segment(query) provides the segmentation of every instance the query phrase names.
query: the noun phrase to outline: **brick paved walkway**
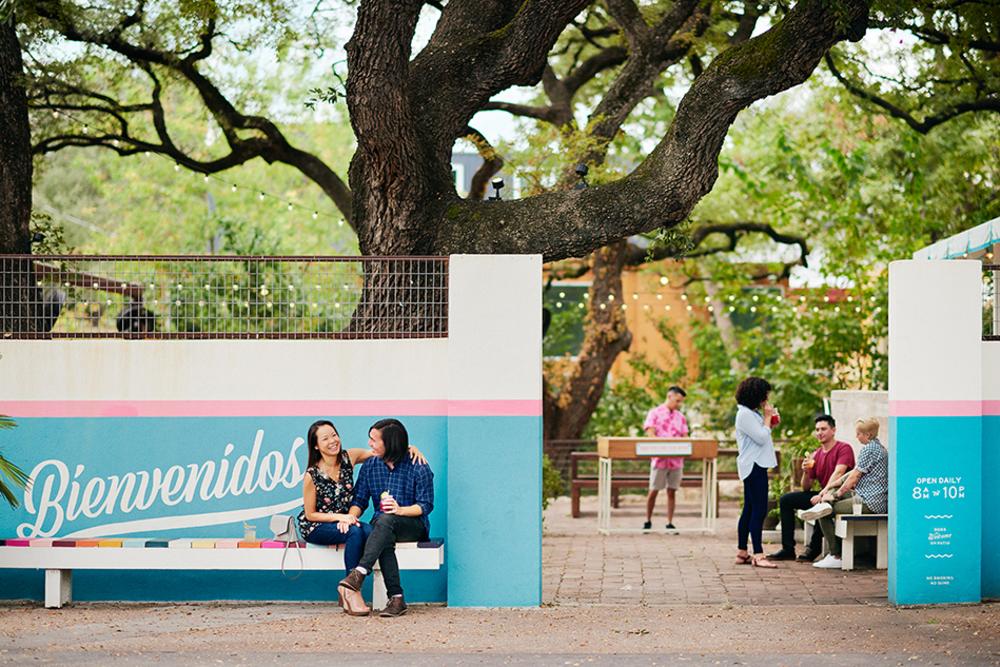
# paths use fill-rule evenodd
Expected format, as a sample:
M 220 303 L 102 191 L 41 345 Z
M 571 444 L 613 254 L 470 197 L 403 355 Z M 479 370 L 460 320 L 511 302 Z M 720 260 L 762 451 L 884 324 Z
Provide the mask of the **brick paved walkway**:
M 660 606 L 688 604 L 725 605 L 858 604 L 887 604 L 887 571 L 861 568 L 852 572 L 821 570 L 802 563 L 780 562 L 777 571 L 734 564 L 737 511 L 735 503 L 723 505 L 716 535 L 692 533 L 670 534 L 617 534 L 603 537 L 596 532 L 596 499 L 584 497 L 582 518 L 570 519 L 568 498 L 555 499 L 545 514 L 545 532 L 543 540 L 543 602 L 558 605 L 629 604 Z M 640 526 L 645 517 L 641 497 L 623 497 L 622 508 L 612 511 L 613 526 Z M 678 527 L 697 526 L 700 519 L 685 505 L 675 522 Z M 765 551 L 775 551 L 778 545 L 767 545 Z M 662 526 L 662 517 L 654 523 Z

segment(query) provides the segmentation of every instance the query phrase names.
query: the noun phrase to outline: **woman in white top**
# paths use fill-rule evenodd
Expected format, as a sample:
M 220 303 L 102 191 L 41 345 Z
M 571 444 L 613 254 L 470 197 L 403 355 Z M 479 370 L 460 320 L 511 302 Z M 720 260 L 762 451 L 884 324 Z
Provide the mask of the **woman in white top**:
M 742 381 L 736 392 L 737 412 L 735 423 L 735 432 L 738 448 L 737 464 L 739 476 L 744 485 L 744 505 L 738 524 L 738 549 L 736 564 L 752 564 L 758 567 L 773 568 L 778 567 L 763 554 L 762 534 L 763 522 L 767 514 L 768 488 L 767 470 L 777 465 L 771 433 L 772 422 L 775 412 L 768 400 L 772 387 L 766 380 L 756 377 L 749 377 Z M 754 550 L 753 557 L 748 552 L 748 537 L 752 538 Z

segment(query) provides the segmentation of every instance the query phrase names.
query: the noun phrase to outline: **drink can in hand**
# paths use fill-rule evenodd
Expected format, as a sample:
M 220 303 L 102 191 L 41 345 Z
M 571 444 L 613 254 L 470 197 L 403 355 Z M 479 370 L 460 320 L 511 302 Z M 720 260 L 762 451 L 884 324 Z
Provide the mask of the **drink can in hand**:
M 771 419 L 771 424 L 772 428 L 778 426 L 781 420 L 779 411 L 775 407 Z

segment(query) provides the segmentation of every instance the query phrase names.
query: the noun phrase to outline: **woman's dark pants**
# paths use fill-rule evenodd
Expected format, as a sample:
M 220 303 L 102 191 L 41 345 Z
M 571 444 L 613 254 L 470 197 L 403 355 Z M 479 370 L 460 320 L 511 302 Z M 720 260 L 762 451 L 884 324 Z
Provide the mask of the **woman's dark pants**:
M 767 470 L 754 463 L 752 471 L 744 481 L 744 500 L 743 509 L 738 522 L 738 549 L 747 551 L 748 541 L 748 534 L 752 539 L 755 554 L 763 554 L 762 535 L 763 523 L 767 513 L 768 491 L 768 483 Z

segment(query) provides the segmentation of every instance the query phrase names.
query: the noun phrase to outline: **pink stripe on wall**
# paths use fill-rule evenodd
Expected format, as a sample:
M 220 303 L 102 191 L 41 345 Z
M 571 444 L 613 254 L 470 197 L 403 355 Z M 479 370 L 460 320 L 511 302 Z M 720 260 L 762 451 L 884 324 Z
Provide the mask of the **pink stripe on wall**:
M 17 418 L 47 417 L 52 418 L 132 417 L 250 417 L 273 416 L 309 417 L 314 416 L 449 416 L 542 416 L 541 400 L 457 400 L 433 399 L 428 400 L 351 400 L 309 401 L 245 400 L 165 401 L 0 401 L 0 413 Z
M 966 417 L 973 416 L 977 417 L 986 414 L 987 404 L 1000 402 L 990 401 L 958 400 L 903 400 L 903 401 L 889 401 L 889 410 L 890 416 L 901 417 L 942 416 Z
M 982 414 L 985 416 L 1000 416 L 1000 400 L 989 400 L 982 402 Z

